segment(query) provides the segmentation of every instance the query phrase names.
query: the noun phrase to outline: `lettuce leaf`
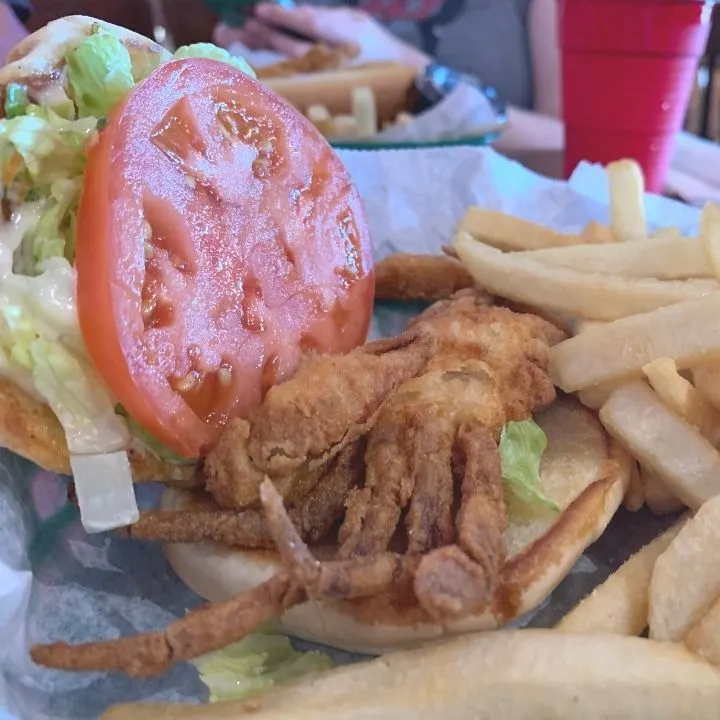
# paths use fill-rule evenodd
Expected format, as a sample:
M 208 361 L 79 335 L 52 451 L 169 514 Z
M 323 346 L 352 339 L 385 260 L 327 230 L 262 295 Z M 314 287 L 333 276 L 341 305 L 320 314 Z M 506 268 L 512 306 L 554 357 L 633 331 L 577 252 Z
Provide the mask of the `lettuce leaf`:
M 80 117 L 92 116 L 98 118 L 105 117 L 135 84 L 131 58 L 127 49 L 116 36 L 96 25 L 91 35 L 80 43 L 75 49 L 69 51 L 65 57 L 68 81 Z
M 52 257 L 66 257 L 71 263 L 74 258 L 75 243 L 74 232 L 75 220 L 81 187 L 81 178 L 56 180 L 51 187 L 49 199 L 34 232 L 31 236 L 33 251 L 32 255 L 36 268 Z
M 195 660 L 202 682 L 208 687 L 210 703 L 243 698 L 267 688 L 332 668 L 334 664 L 330 657 L 317 651 L 301 652 L 294 649 L 287 637 L 277 634 L 259 634 L 255 633 L 224 649 Z
M 51 184 L 56 180 L 81 176 L 85 163 L 84 148 L 87 141 L 97 127 L 96 119 L 68 120 L 62 118 L 52 110 L 32 105 L 26 109 L 27 114 L 0 121 L 0 157 L 3 161 L 3 183 L 6 187 L 10 181 L 26 170 L 34 187 L 45 187 L 48 191 Z M 12 173 L 8 173 L 8 163 L 12 162 L 12 151 L 17 152 L 24 164 Z
M 183 465 L 194 464 L 195 460 L 190 460 L 181 457 L 173 452 L 156 439 L 141 425 L 134 418 L 133 419 L 121 405 L 117 405 L 114 411 L 125 419 L 132 435 L 139 439 L 143 443 L 159 458 L 171 464 Z
M 502 478 L 511 492 L 521 501 L 531 505 L 549 508 L 555 511 L 559 510 L 558 505 L 544 493 L 540 483 L 540 464 L 547 445 L 546 433 L 531 419 L 519 422 L 508 422 L 502 430 L 499 444 Z
M 96 128 L 96 121 L 87 119 L 75 121 L 63 119 L 51 110 L 30 105 L 25 115 L 0 121 L 0 158 L 2 162 L 2 173 L 7 197 L 18 204 L 32 197 L 44 203 L 38 222 L 27 233 L 17 255 L 18 262 L 13 266 L 16 272 L 31 275 L 37 274 L 42 263 L 52 257 L 66 257 L 71 263 L 74 259 L 75 243 L 75 218 L 79 201 L 85 159 L 84 150 L 87 141 Z
M 57 338 L 53 337 L 23 304 L 4 298 L 5 302 L 0 303 L 0 347 L 11 372 L 24 371 L 30 375 L 37 391 L 47 402 L 63 426 L 70 451 L 79 454 L 90 454 L 102 451 L 110 452 L 128 446 L 129 434 L 124 422 L 115 414 L 113 404 L 102 382 L 87 360 L 73 353 Z
M 249 64 L 243 58 L 233 56 L 225 49 L 218 47 L 211 43 L 197 43 L 178 48 L 172 59 L 193 58 L 204 58 L 213 59 L 234 66 L 251 77 L 255 78 L 256 74 Z

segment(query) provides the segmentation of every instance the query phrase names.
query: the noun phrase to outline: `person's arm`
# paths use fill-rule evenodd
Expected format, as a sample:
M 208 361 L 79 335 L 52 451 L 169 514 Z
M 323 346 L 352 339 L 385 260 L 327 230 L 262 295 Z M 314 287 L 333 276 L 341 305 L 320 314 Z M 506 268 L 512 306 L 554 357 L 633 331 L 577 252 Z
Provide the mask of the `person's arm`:
M 508 108 L 508 128 L 494 146 L 500 152 L 512 157 L 545 174 L 556 174 L 561 172 L 561 152 L 564 146 L 564 129 L 561 119 L 561 80 L 557 6 L 559 0 L 531 0 L 528 15 L 528 38 L 530 45 L 530 57 L 532 65 L 535 104 L 532 111 L 513 107 Z
M 304 5 L 288 9 L 278 5 L 262 2 L 255 7 L 253 16 L 240 28 L 230 28 L 221 24 L 215 29 L 214 42 L 226 48 L 238 41 L 251 50 L 272 50 L 291 57 L 300 57 L 310 50 L 313 43 L 297 39 L 282 31 L 283 27 L 316 41 L 334 45 L 355 45 L 358 51 L 357 62 L 393 61 L 423 67 L 431 60 L 428 56 L 396 37 L 364 11 L 343 7 L 328 7 Z
M 561 117 L 562 96 L 561 87 L 561 64 L 558 25 L 558 0 L 531 0 L 528 13 L 528 35 L 530 47 L 530 56 L 533 72 L 534 98 L 534 108 L 535 112 L 557 118 Z

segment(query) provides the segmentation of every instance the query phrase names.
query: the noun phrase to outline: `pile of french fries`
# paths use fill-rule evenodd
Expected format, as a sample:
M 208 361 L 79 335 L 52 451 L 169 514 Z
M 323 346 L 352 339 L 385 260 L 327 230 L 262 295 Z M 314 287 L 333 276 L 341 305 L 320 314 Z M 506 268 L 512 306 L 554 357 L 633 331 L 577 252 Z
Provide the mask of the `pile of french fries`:
M 704 208 L 699 237 L 683 237 L 675 227 L 648 233 L 644 210 L 644 180 L 637 165 L 623 160 L 607 167 L 611 193 L 611 225 L 591 224 L 579 235 L 567 235 L 494 211 L 471 208 L 461 222 L 453 248 L 480 284 L 496 295 L 533 308 L 563 324 L 573 337 L 552 348 L 551 371 L 555 384 L 598 412 L 604 427 L 633 455 L 635 468 L 624 503 L 635 512 L 645 505 L 657 514 L 686 511 L 668 529 L 634 555 L 564 617 L 554 629 L 506 630 L 479 634 L 338 669 L 253 698 L 210 706 L 120 706 L 102 716 L 108 720 L 130 720 L 153 713 L 156 717 L 221 720 L 250 715 L 257 720 L 281 720 L 291 716 L 321 718 L 411 717 L 417 720 L 495 718 L 634 718 L 708 720 L 720 718 L 720 401 L 720 212 L 713 204 Z
M 318 104 L 310 106 L 304 114 L 326 138 L 336 141 L 357 141 L 370 140 L 380 132 L 395 126 L 403 126 L 413 121 L 413 117 L 410 113 L 404 112 L 399 113 L 393 122 L 384 122 L 381 129 L 379 126 L 377 104 L 373 90 L 367 86 L 353 89 L 352 96 L 352 112 L 348 114 L 332 115 L 324 105 Z
M 670 226 L 649 234 L 645 215 L 643 175 L 635 162 L 624 160 L 607 166 L 611 205 L 610 227 L 594 224 L 578 235 L 564 234 L 497 212 L 472 207 L 461 221 L 454 248 L 480 285 L 495 295 L 530 306 L 562 323 L 573 336 L 551 350 L 551 376 L 560 390 L 576 394 L 585 405 L 597 411 L 604 426 L 636 460 L 625 500 L 627 509 L 636 511 L 645 505 L 657 515 L 689 510 L 674 527 L 646 546 L 581 603 L 558 625 L 560 630 L 576 633 L 594 632 L 633 636 L 648 630 L 650 639 L 685 644 L 690 650 L 713 664 L 720 665 L 720 371 L 720 208 L 710 203 L 703 209 L 698 237 L 683 237 L 678 229 Z

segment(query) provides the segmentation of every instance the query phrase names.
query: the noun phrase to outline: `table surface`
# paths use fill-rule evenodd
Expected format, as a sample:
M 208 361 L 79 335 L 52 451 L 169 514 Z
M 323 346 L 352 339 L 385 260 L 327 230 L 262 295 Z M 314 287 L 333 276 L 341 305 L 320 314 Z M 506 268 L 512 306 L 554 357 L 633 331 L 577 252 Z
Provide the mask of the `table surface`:
M 512 153 L 512 158 L 516 160 L 533 171 L 544 176 L 558 179 L 563 177 L 563 152 L 559 150 L 529 150 Z

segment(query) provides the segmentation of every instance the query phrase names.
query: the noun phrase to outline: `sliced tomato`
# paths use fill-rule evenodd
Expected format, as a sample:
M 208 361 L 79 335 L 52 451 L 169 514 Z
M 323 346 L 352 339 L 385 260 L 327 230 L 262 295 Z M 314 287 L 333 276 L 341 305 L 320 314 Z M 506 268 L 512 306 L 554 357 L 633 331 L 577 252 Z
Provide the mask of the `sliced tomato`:
M 207 451 L 230 416 L 243 416 L 260 403 L 265 389 L 294 372 L 304 350 L 343 354 L 366 340 L 372 310 L 373 276 L 370 242 L 361 201 L 341 161 L 309 122 L 268 89 L 231 66 L 211 60 L 189 59 L 166 63 L 130 93 L 124 104 L 112 114 L 96 145 L 89 151 L 77 229 L 78 305 L 81 329 L 90 356 L 115 397 L 152 435 L 181 456 L 195 457 Z

